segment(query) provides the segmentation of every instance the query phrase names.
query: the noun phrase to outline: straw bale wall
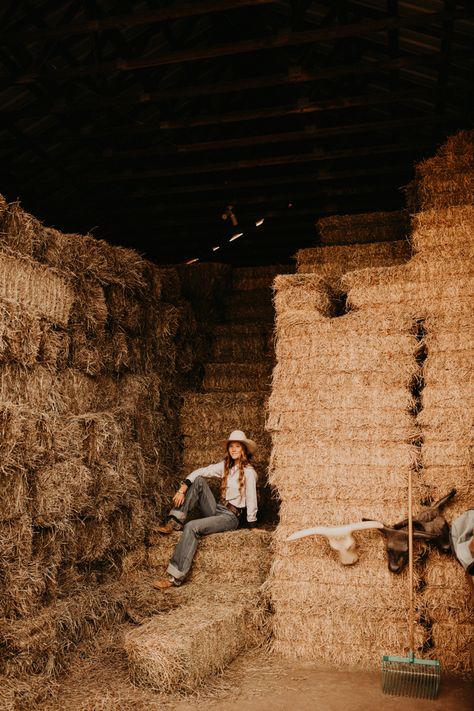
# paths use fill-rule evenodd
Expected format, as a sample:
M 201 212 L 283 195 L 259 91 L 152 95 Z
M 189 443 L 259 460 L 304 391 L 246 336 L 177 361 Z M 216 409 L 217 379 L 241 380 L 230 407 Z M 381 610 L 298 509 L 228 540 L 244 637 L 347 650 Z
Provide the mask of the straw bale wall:
M 120 573 L 122 559 L 141 544 L 163 514 L 179 468 L 180 442 L 178 414 L 183 375 L 191 366 L 184 355 L 177 359 L 177 347 L 184 351 L 196 324 L 188 303 L 182 298 L 177 270 L 156 268 L 131 250 L 113 247 L 90 236 L 67 235 L 43 226 L 17 204 L 0 199 L 0 590 L 0 673 L 12 676 L 22 673 L 56 674 L 63 668 L 68 652 L 81 638 L 123 615 L 122 602 L 117 603 L 114 581 Z
M 285 538 L 296 530 L 317 525 L 336 525 L 371 517 L 389 524 L 406 517 L 407 474 L 413 472 L 415 512 L 456 488 L 458 493 L 445 512 L 448 522 L 474 504 L 472 359 L 473 355 L 474 217 L 471 199 L 457 200 L 466 188 L 466 173 L 473 170 L 471 136 L 462 135 L 442 149 L 437 159 L 419 168 L 424 210 L 412 216 L 412 258 L 364 265 L 363 246 L 355 247 L 353 262 L 346 254 L 347 268 L 340 267 L 345 247 L 334 248 L 334 266 L 329 247 L 300 252 L 298 276 L 275 278 L 277 357 L 266 425 L 272 436 L 271 480 L 281 498 L 280 523 L 274 536 L 275 558 L 267 587 L 275 610 L 274 648 L 286 656 L 354 666 L 379 666 L 381 654 L 404 654 L 408 649 L 407 611 L 408 593 L 406 574 L 397 577 L 388 571 L 381 536 L 376 532 L 356 532 L 360 557 L 353 567 L 343 567 L 325 539 L 317 536 L 289 543 Z M 415 544 L 416 611 L 416 655 L 440 659 L 446 672 L 465 675 L 470 670 L 469 647 L 474 635 L 473 619 L 464 572 L 454 557 L 444 556 L 426 545 Z M 442 172 L 447 153 L 451 159 L 450 192 L 447 201 L 429 203 L 426 187 L 434 172 Z M 346 311 L 330 308 L 336 290 L 347 292 Z
M 340 525 L 367 517 L 392 523 L 406 515 L 407 472 L 418 464 L 419 448 L 415 444 L 417 429 L 411 410 L 416 406 L 410 387 L 419 370 L 415 357 L 419 347 L 415 323 L 409 314 L 387 309 L 362 310 L 331 318 L 332 286 L 315 274 L 300 274 L 275 278 L 277 321 L 276 365 L 274 372 L 266 427 L 272 432 L 271 481 L 281 497 L 280 523 L 275 536 L 276 557 L 268 586 L 275 612 L 274 649 L 290 657 L 366 667 L 375 664 L 391 639 L 398 650 L 406 645 L 406 576 L 396 577 L 388 572 L 382 538 L 377 532 L 356 534 L 363 554 L 355 567 L 343 568 L 324 538 L 310 538 L 288 543 L 285 538 L 294 531 L 317 525 Z M 298 587 L 297 600 L 303 595 L 304 604 L 296 605 L 288 588 Z M 426 631 L 418 624 L 417 633 L 420 646 L 427 640 Z

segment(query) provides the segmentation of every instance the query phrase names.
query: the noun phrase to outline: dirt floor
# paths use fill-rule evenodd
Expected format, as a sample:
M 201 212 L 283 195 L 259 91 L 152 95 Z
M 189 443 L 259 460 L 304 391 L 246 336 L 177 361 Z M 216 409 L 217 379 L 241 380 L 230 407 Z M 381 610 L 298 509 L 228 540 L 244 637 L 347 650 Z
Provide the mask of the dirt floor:
M 289 663 L 262 650 L 254 650 L 239 658 L 221 675 L 202 687 L 199 692 L 187 697 L 165 696 L 149 689 L 133 687 L 128 680 L 126 656 L 120 646 L 121 631 L 117 630 L 116 636 L 97 640 L 97 652 L 86 659 L 80 654 L 65 680 L 56 690 L 55 698 L 45 702 L 34 708 L 44 711 L 146 711 L 246 711 L 399 711 L 474 711 L 474 684 L 466 681 L 443 678 L 438 700 L 430 700 L 385 696 L 380 689 L 380 673 L 329 670 L 312 664 Z

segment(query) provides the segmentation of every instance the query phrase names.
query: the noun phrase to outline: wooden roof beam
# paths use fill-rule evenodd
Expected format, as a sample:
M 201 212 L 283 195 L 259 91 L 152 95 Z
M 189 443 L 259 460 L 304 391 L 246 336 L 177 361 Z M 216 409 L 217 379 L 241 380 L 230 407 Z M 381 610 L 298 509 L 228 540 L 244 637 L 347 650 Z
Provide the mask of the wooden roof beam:
M 453 13 L 440 12 L 434 13 L 419 13 L 402 17 L 389 17 L 379 20 L 372 20 L 302 32 L 285 34 L 276 34 L 270 37 L 240 41 L 195 49 L 182 50 L 163 54 L 159 56 L 126 61 L 121 59 L 90 64 L 80 67 L 61 69 L 46 69 L 33 66 L 29 71 L 13 79 L 14 83 L 27 84 L 42 79 L 48 80 L 76 78 L 80 76 L 106 74 L 124 71 L 133 71 L 220 57 L 230 56 L 263 50 L 270 50 L 362 35 L 402 28 L 425 27 L 431 24 L 445 21 L 451 17 L 455 19 L 467 16 L 468 11 L 458 10 Z M 6 83 L 13 80 L 9 75 L 0 75 L 0 81 Z
M 412 152 L 416 155 L 420 153 L 421 146 L 419 140 L 402 144 L 373 145 L 369 146 L 323 152 L 319 151 L 295 155 L 286 155 L 236 161 L 228 161 L 196 166 L 196 165 L 174 168 L 144 170 L 136 169 L 120 174 L 101 176 L 89 175 L 90 184 L 98 184 L 159 178 L 164 178 L 189 175 L 199 177 L 206 173 L 225 172 L 229 174 L 233 171 L 257 168 L 272 167 L 282 165 L 294 165 L 314 162 L 356 158 L 363 156 Z
M 145 12 L 135 12 L 81 22 L 72 23 L 54 27 L 47 28 L 43 31 L 33 30 L 17 31 L 14 36 L 17 40 L 30 41 L 67 37 L 73 35 L 95 33 L 104 31 L 125 29 L 207 14 L 221 12 L 251 6 L 258 6 L 274 4 L 279 0 L 205 0 L 198 2 L 192 2 L 182 3 L 178 0 L 171 6 Z
M 453 118 L 436 115 L 391 119 L 384 121 L 375 121 L 358 124 L 350 124 L 321 128 L 311 125 L 306 126 L 305 130 L 262 135 L 255 135 L 243 137 L 159 147 L 151 147 L 140 149 L 126 149 L 122 150 L 106 149 L 102 152 L 103 156 L 123 159 L 130 157 L 148 157 L 191 153 L 207 151 L 238 148 L 248 146 L 266 145 L 274 143 L 280 144 L 289 142 L 312 141 L 329 137 L 345 135 L 354 135 L 366 133 L 377 133 L 397 129 L 435 126 L 453 125 Z
M 284 73 L 233 81 L 186 85 L 178 88 L 135 93 L 116 97 L 99 97 L 95 100 L 88 102 L 83 101 L 79 104 L 69 101 L 60 100 L 47 103 L 35 102 L 31 107 L 10 111 L 0 106 L 0 114 L 9 113 L 14 118 L 42 116 L 49 114 L 96 112 L 101 109 L 127 107 L 135 105 L 147 105 L 173 99 L 182 99 L 247 91 L 294 84 L 315 82 L 327 79 L 351 76 L 377 75 L 402 69 L 425 65 L 440 65 L 444 60 L 438 51 L 417 55 L 407 56 L 381 61 L 353 63 L 311 71 L 295 66 L 289 68 L 288 72 Z M 472 57 L 472 51 L 451 52 L 451 61 L 466 59 Z
M 108 130 L 81 133 L 81 137 L 101 138 L 99 137 L 109 138 L 125 136 L 155 134 L 159 131 L 165 130 L 186 129 L 194 127 L 234 123 L 257 120 L 264 120 L 284 116 L 320 113 L 321 112 L 373 106 L 407 102 L 412 107 L 415 100 L 420 97 L 420 92 L 404 92 L 396 93 L 388 92 L 375 94 L 347 97 L 341 97 L 313 102 L 305 101 L 295 104 L 284 106 L 279 106 L 208 115 L 178 120 L 158 121 L 149 126 L 139 127 L 133 129 L 129 126 L 115 128 L 111 126 Z M 431 97 L 431 91 L 425 91 L 424 98 Z

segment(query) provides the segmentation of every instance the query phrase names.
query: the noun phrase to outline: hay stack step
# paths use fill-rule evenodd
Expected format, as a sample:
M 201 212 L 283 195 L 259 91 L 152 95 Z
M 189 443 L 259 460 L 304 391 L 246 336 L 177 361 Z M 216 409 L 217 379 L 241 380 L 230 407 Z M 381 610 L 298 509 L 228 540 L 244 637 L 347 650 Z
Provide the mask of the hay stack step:
M 271 556 L 270 546 L 271 532 L 262 529 L 242 530 L 211 535 L 203 538 L 196 553 L 190 578 L 182 587 L 172 589 L 165 594 L 179 599 L 182 604 L 169 612 L 159 614 L 126 635 L 124 646 L 128 656 L 130 673 L 135 684 L 150 686 L 160 691 L 192 691 L 208 676 L 219 671 L 233 660 L 243 649 L 254 645 L 261 639 L 265 617 L 260 601 L 260 586 L 268 576 Z M 180 534 L 174 533 L 159 540 L 159 544 L 148 549 L 148 568 L 155 568 L 158 575 L 162 576 Z
M 184 607 L 153 618 L 140 627 L 129 632 L 125 636 L 124 645 L 128 658 L 130 676 L 135 684 L 147 686 L 162 692 L 192 692 L 208 676 L 219 672 L 253 641 L 255 644 L 257 589 L 236 590 L 234 586 L 221 590 L 217 596 L 201 597 Z
M 271 386 L 272 362 L 251 362 L 239 363 L 227 362 L 225 363 L 208 363 L 205 367 L 202 389 L 208 392 L 219 391 L 236 392 L 234 390 L 252 392 L 259 391 L 268 392 Z
M 204 536 L 201 541 L 195 556 L 189 582 L 178 590 L 185 594 L 189 591 L 190 599 L 193 599 L 193 585 L 202 581 L 206 588 L 218 589 L 223 585 L 258 585 L 264 582 L 268 575 L 271 561 L 270 543 L 271 539 L 271 531 L 256 529 L 239 529 L 235 531 Z M 156 572 L 156 576 L 162 576 L 167 566 L 173 550 L 180 537 L 181 533 L 174 533 L 168 536 L 162 536 L 157 545 L 151 546 L 147 553 L 147 566 Z

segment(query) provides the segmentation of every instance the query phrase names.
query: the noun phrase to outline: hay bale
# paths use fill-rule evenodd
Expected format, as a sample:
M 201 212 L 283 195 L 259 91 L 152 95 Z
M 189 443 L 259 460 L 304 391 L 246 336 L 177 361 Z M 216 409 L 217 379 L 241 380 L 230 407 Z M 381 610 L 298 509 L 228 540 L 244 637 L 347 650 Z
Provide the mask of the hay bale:
M 98 339 L 88 336 L 81 326 L 71 329 L 70 338 L 70 361 L 71 367 L 91 376 L 95 376 L 102 372 L 103 368 L 103 361 L 97 340 Z
M 327 245 L 341 245 L 403 240 L 408 232 L 408 215 L 402 211 L 364 213 L 349 215 L 337 215 L 319 219 L 316 223 L 317 230 L 322 244 Z
M 285 512 L 285 520 L 281 522 L 281 526 L 290 525 L 291 521 L 298 527 L 302 516 L 309 520 L 308 527 L 322 524 L 326 515 L 332 520 L 336 515 L 339 519 L 336 525 L 359 520 L 364 516 L 378 520 L 383 517 L 385 522 L 395 523 L 398 513 L 389 508 L 396 506 L 397 510 L 407 508 L 403 498 L 408 479 L 408 466 L 385 466 L 354 464 L 349 467 L 344 464 L 320 465 L 306 469 L 292 463 L 270 470 L 272 484 L 277 488 L 283 500 L 280 507 L 280 513 Z M 304 513 L 301 509 L 306 496 L 313 508 Z M 315 492 L 320 498 L 321 511 L 315 504 Z M 311 494 L 305 493 L 309 485 L 312 490 Z M 295 512 L 290 511 L 293 503 L 295 507 Z M 419 488 L 419 482 L 415 481 L 415 488 Z M 374 499 L 370 506 L 370 496 Z M 401 518 L 406 518 L 404 513 Z M 289 503 L 288 507 L 285 498 Z
M 90 412 L 94 410 L 94 403 L 98 395 L 98 389 L 97 385 L 99 381 L 93 378 L 76 368 L 71 367 L 66 369 L 58 374 L 54 389 L 58 391 L 63 404 L 59 411 L 71 414 L 81 414 L 85 412 Z
M 451 206 L 472 204 L 472 198 L 474 183 L 474 130 L 461 130 L 447 139 L 434 156 L 417 164 L 415 178 L 408 190 L 411 204 L 413 210 L 424 210 L 432 208 L 445 208 Z
M 300 466 L 305 472 L 311 472 L 313 468 L 346 466 L 347 467 L 384 467 L 396 469 L 404 467 L 410 467 L 419 465 L 420 459 L 420 449 L 412 444 L 384 442 L 383 447 L 376 441 L 365 440 L 357 441 L 346 439 L 339 444 L 330 440 L 322 441 L 317 434 L 304 433 L 304 443 L 299 438 L 297 433 L 289 432 L 274 438 L 270 469 L 271 475 L 270 480 L 272 484 L 274 473 L 289 460 L 296 466 Z
M 425 435 L 423 445 L 423 461 L 425 466 L 457 466 L 462 467 L 468 465 L 472 462 L 471 458 L 472 436 L 463 441 L 453 441 L 443 439 L 443 432 L 432 436 Z
M 144 320 L 144 311 L 145 305 L 142 300 L 137 300 L 134 296 L 125 291 L 123 287 L 116 285 L 110 285 L 105 292 L 105 297 L 110 323 L 126 330 L 132 333 L 140 333 L 142 329 Z
M 68 538 L 67 559 L 77 564 L 91 563 L 95 561 L 100 561 L 105 555 L 112 543 L 112 533 L 109 525 L 106 520 L 94 518 L 86 518 L 72 520 L 70 529 L 68 529 Z
M 309 274 L 297 274 L 293 275 L 283 275 L 277 276 L 274 282 L 274 305 L 277 316 L 287 311 L 313 311 L 324 317 L 333 316 L 336 308 L 335 299 L 335 293 L 327 282 L 317 275 Z
M 126 589 L 120 584 L 107 584 L 102 586 L 84 587 L 78 593 L 45 608 L 36 616 L 21 620 L 0 623 L 0 637 L 2 641 L 3 653 L 0 665 L 2 673 L 12 677 L 28 674 L 41 674 L 51 677 L 56 676 L 67 669 L 69 655 L 79 642 L 94 637 L 101 628 L 121 622 L 124 617 L 127 598 Z
M 146 513 L 141 500 L 137 497 L 130 506 L 122 506 L 114 511 L 109 520 L 109 524 L 111 532 L 111 543 L 110 550 L 114 552 L 119 552 L 122 554 L 133 549 L 138 545 L 142 544 L 145 536 L 146 520 Z
M 8 470 L 17 466 L 34 467 L 40 459 L 42 453 L 37 440 L 36 425 L 37 419 L 34 412 L 28 408 L 9 403 L 0 404 L 0 430 L 1 434 L 0 443 L 0 455 L 3 467 Z
M 417 168 L 417 175 L 430 175 L 434 173 L 444 173 L 446 170 L 455 172 L 465 170 L 474 169 L 474 129 L 469 130 L 461 130 L 454 134 L 448 137 L 444 144 L 442 144 L 434 156 L 418 163 Z
M 442 432 L 444 437 L 449 440 L 453 440 L 466 441 L 472 432 L 474 416 L 472 409 L 467 410 L 463 401 L 453 402 L 449 399 L 449 385 L 447 382 L 445 390 L 441 391 L 446 394 L 446 403 L 436 407 L 424 408 L 417 416 L 417 422 L 424 432 L 432 439 L 436 433 Z
M 217 324 L 213 330 L 212 349 L 208 359 L 217 362 L 225 362 L 244 363 L 262 360 L 273 359 L 272 327 L 265 324 L 256 323 L 232 324 Z
M 18 518 L 26 513 L 28 501 L 28 484 L 27 475 L 28 471 L 26 467 L 19 464 L 11 466 L 6 466 L 3 462 L 0 466 L 0 490 L 3 494 L 0 498 L 0 521 L 5 521 Z
M 279 556 L 273 563 L 270 576 L 264 587 L 267 594 L 271 594 L 272 601 L 277 607 L 286 608 L 293 602 L 297 608 L 319 616 L 326 611 L 331 614 L 335 621 L 345 619 L 349 605 L 360 613 L 360 624 L 366 619 L 405 618 L 407 612 L 408 574 L 406 569 L 399 575 L 395 575 L 388 570 L 385 548 L 380 534 L 368 531 L 354 534 L 357 539 L 359 559 L 356 565 L 344 566 L 340 563 L 337 553 L 331 549 L 325 538 L 315 537 L 277 545 Z M 415 584 L 420 583 L 421 571 L 418 562 L 414 572 Z M 416 608 L 423 609 L 423 603 L 416 593 Z
M 472 609 L 472 602 L 471 593 L 464 569 L 454 557 L 444 555 L 433 549 L 427 559 L 425 571 L 425 586 L 421 594 L 421 599 L 425 607 L 427 617 L 434 622 L 443 622 L 448 618 L 457 624 L 465 625 L 474 623 L 474 613 Z
M 0 364 L 0 402 L 26 406 L 33 410 L 43 411 L 49 409 L 50 403 L 58 402 L 55 394 L 51 397 L 53 390 L 54 376 L 51 370 L 41 365 L 36 365 L 28 371 L 17 363 L 9 362 Z M 60 409 L 58 405 L 55 409 Z
M 0 522 L 0 618 L 8 619 L 30 614 L 37 609 L 44 589 L 44 582 L 40 571 L 32 558 L 32 528 L 30 516 L 25 514 L 17 518 Z
M 261 289 L 234 291 L 230 291 L 225 299 L 224 304 L 225 321 L 230 321 L 240 323 L 244 323 L 248 321 L 268 322 L 272 322 L 274 317 L 274 313 L 272 301 L 272 292 L 270 288 Z
M 180 425 L 184 443 L 183 468 L 189 471 L 213 462 L 221 461 L 225 453 L 223 442 L 230 432 L 245 426 L 246 435 L 257 442 L 259 447 L 255 457 L 255 462 L 257 469 L 268 457 L 270 446 L 268 435 L 264 435 L 266 401 L 263 393 L 244 392 L 240 393 L 200 393 L 186 392 L 183 396 L 183 402 L 180 414 Z
M 413 216 L 413 226 L 411 240 L 415 252 L 421 254 L 427 254 L 433 259 L 439 260 L 447 257 L 461 258 L 472 257 L 474 214 L 474 206 L 465 204 L 459 206 L 426 210 Z
M 264 362 L 244 363 L 227 362 L 225 363 L 206 363 L 204 370 L 204 376 L 202 382 L 202 389 L 206 391 L 223 391 L 232 392 L 236 390 L 242 392 L 269 391 L 271 384 L 271 363 Z
M 53 326 L 49 324 L 42 323 L 41 335 L 38 354 L 38 360 L 40 364 L 52 371 L 61 370 L 67 367 L 69 358 L 69 335 L 67 331 Z
M 40 468 L 34 473 L 33 484 L 33 496 L 34 506 L 33 521 L 36 525 L 47 526 L 52 526 L 73 515 L 81 513 L 90 502 L 90 493 L 92 477 L 89 469 L 78 459 L 71 459 Z
M 41 328 L 39 317 L 32 313 L 22 305 L 6 301 L 0 301 L 0 362 L 16 362 L 23 366 L 28 367 L 34 365 L 38 357 L 41 338 Z
M 380 409 L 388 410 L 392 409 L 402 413 L 413 408 L 415 404 L 414 396 L 403 383 L 399 385 L 385 385 L 383 403 L 380 400 L 380 387 L 376 385 L 372 387 L 368 385 L 360 387 L 355 387 L 351 390 L 343 387 L 333 388 L 324 386 L 324 377 L 326 373 L 322 371 L 320 380 L 315 377 L 308 367 L 306 376 L 299 380 L 292 380 L 285 371 L 284 366 L 281 362 L 274 370 L 273 379 L 274 388 L 269 400 L 269 408 L 281 413 L 309 409 L 341 413 L 348 410 L 368 408 L 374 412 Z M 285 387 L 289 384 L 293 387 L 289 390 Z M 321 381 L 323 387 L 317 388 Z
M 395 265 L 407 262 L 411 255 L 410 243 L 406 240 L 402 241 L 323 247 L 318 247 L 299 250 L 296 255 L 298 273 L 315 273 L 330 284 L 334 289 L 342 289 L 341 278 L 346 272 L 362 268 L 370 268 Z
M 218 673 L 255 639 L 256 619 L 258 612 L 255 607 L 256 589 L 248 588 L 244 591 L 234 586 L 228 590 L 221 588 L 220 593 L 227 593 L 227 599 L 196 600 L 186 606 L 187 635 L 182 635 L 182 613 L 179 609 L 153 618 L 138 628 L 126 633 L 124 645 L 128 658 L 130 675 L 135 684 L 148 686 L 160 692 L 180 691 L 186 693 L 193 692 L 209 675 Z
M 191 265 L 177 265 L 176 269 L 180 280 L 182 295 L 194 306 L 201 302 L 218 302 L 225 293 L 230 282 L 232 273 L 230 265 L 215 263 L 196 263 Z
M 38 258 L 42 261 L 67 273 L 74 277 L 81 274 L 81 279 L 88 280 L 105 286 L 113 284 L 123 287 L 131 291 L 144 289 L 146 285 L 144 274 L 145 261 L 136 251 L 111 245 L 90 235 L 65 234 L 53 229 L 48 228 L 47 235 L 41 254 Z
M 474 638 L 474 625 L 472 622 L 464 624 L 459 624 L 455 618 L 446 617 L 442 622 L 435 622 L 432 626 L 431 635 L 433 646 L 427 653 L 428 657 L 439 660 L 443 669 L 450 674 L 463 677 L 472 678 L 471 654 L 470 651 Z
M 68 322 L 74 299 L 74 294 L 71 284 L 62 276 L 54 270 L 34 262 L 24 257 L 20 257 L 12 252 L 0 251 L 0 298 L 20 305 L 31 313 L 45 318 L 54 323 L 65 326 Z
M 234 291 L 239 290 L 250 290 L 270 288 L 276 275 L 294 273 L 294 265 L 267 265 L 269 266 L 247 267 L 237 267 L 232 270 L 232 288 Z
M 180 416 L 182 434 L 186 437 L 198 437 L 203 446 L 210 444 L 219 444 L 233 429 L 237 429 L 239 424 L 245 423 L 247 437 L 254 438 L 255 433 L 263 430 L 265 415 L 265 394 L 244 392 L 240 393 L 199 393 L 189 392 L 183 394 L 183 404 Z M 222 445 L 223 454 L 225 453 Z
M 193 584 L 198 583 L 218 589 L 223 585 L 250 586 L 263 583 L 267 577 L 270 567 L 272 552 L 270 547 L 271 537 L 270 532 L 259 529 L 239 529 L 230 533 L 221 533 L 203 537 L 196 553 L 190 578 Z M 148 549 L 147 562 L 148 566 L 155 570 L 157 574 L 162 574 L 168 563 L 174 547 L 179 539 L 180 534 L 176 533 Z
M 351 272 L 344 275 L 342 280 L 348 291 L 348 302 L 352 308 L 358 308 L 389 303 L 394 304 L 402 304 L 420 318 L 434 312 L 449 313 L 455 303 L 459 309 L 464 305 L 464 310 L 470 310 L 474 288 L 474 276 L 454 273 L 450 279 L 446 279 L 446 272 L 443 272 L 442 263 L 438 263 L 433 269 L 427 268 L 417 263 L 416 268 L 408 269 L 407 265 L 400 267 L 391 267 L 369 270 L 369 269 Z
M 29 257 L 34 257 L 44 241 L 44 234 L 45 230 L 40 222 L 22 209 L 18 200 L 9 204 L 1 195 L 0 198 L 0 244 L 3 249 L 7 249 L 22 255 Z
M 425 491 L 423 498 L 426 501 L 432 502 L 446 495 L 454 486 L 458 493 L 454 500 L 450 502 L 449 509 L 445 510 L 444 515 L 450 520 L 471 506 L 471 502 L 474 495 L 474 486 L 472 474 L 472 463 L 460 466 L 457 464 L 450 464 L 446 465 L 441 463 L 429 464 L 423 461 L 423 467 L 420 473 L 420 484 L 424 487 Z
M 81 276 L 81 279 L 76 279 L 75 286 L 76 297 L 70 320 L 70 326 L 78 326 L 89 334 L 97 335 L 103 333 L 107 321 L 108 315 L 107 301 L 105 297 L 104 288 L 93 280 Z
M 325 664 L 338 668 L 379 669 L 382 656 L 386 653 L 400 655 L 408 653 L 407 624 L 406 619 L 392 620 L 388 616 L 377 619 L 358 614 L 352 614 L 349 620 L 334 620 L 331 615 L 306 615 L 295 618 L 293 605 L 288 604 L 284 607 L 279 607 L 276 611 L 274 626 L 273 651 L 288 659 Z M 423 656 L 421 651 L 428 638 L 428 633 L 422 625 L 415 624 L 415 656 Z M 349 598 L 348 605 L 352 606 Z
M 323 500 L 337 500 L 340 505 L 348 506 L 363 494 L 366 500 L 372 491 L 375 503 L 362 514 L 359 505 L 355 520 L 359 520 L 362 515 L 373 516 L 382 516 L 382 510 L 379 514 L 379 507 L 387 507 L 394 498 L 394 491 L 400 491 L 407 485 L 408 471 L 407 467 L 391 465 L 387 466 L 345 465 L 324 465 L 302 468 L 293 462 L 287 463 L 271 469 L 271 482 L 278 490 L 284 499 L 288 497 L 289 501 L 299 501 L 307 495 L 306 490 L 308 484 Z M 312 526 L 322 522 L 322 516 L 318 516 L 318 520 Z M 391 522 L 395 522 L 393 513 L 389 512 Z
M 113 410 L 105 412 L 94 412 L 84 413 L 76 416 L 75 421 L 79 426 L 80 436 L 82 441 L 83 455 L 85 461 L 89 466 L 103 460 L 115 463 L 122 459 L 124 451 L 124 440 L 126 436 L 119 418 L 119 412 Z

